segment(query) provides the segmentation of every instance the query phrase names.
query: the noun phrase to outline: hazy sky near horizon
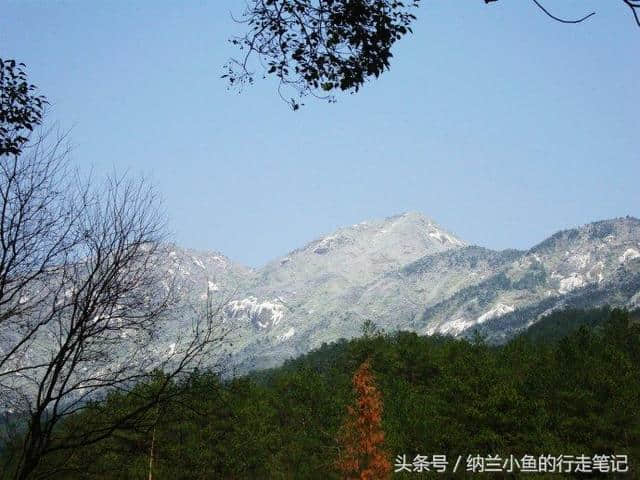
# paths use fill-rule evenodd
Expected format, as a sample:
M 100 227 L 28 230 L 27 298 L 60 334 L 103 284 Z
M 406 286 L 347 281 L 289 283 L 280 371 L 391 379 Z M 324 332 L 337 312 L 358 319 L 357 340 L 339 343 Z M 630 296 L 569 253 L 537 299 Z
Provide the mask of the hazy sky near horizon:
M 503 0 L 486 6 L 483 1 L 423 0 L 413 32 L 395 46 L 391 70 L 355 95 L 339 95 L 337 105 L 311 100 L 296 113 L 277 97 L 274 80 L 260 80 L 240 94 L 226 90 L 222 66 L 236 52 L 226 39 L 243 30 L 230 19 L 230 11 L 239 17 L 243 3 L 236 0 L 107 2 L 0 0 L 0 56 L 26 62 L 30 78 L 54 105 L 49 118 L 72 130 L 73 161 L 101 173 L 126 171 L 150 177 L 163 196 L 175 242 L 186 247 L 217 250 L 246 265 L 258 266 L 338 227 L 407 211 L 420 211 L 466 241 L 491 248 L 529 248 L 557 230 L 601 219 L 629 215 L 640 217 L 640 157 L 639 132 L 640 30 L 622 1 L 580 0 L 546 2 L 555 14 L 570 17 L 596 10 L 598 14 L 580 25 L 562 25 L 547 18 L 532 2 Z

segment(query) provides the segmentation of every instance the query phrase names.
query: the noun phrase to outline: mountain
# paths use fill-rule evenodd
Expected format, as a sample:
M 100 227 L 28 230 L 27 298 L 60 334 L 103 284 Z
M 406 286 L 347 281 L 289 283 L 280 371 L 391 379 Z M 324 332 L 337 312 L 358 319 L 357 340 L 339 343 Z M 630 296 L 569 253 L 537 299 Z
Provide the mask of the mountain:
M 584 308 L 605 305 L 620 306 L 634 309 L 640 307 L 640 220 L 627 217 L 592 223 L 582 227 L 559 232 L 531 249 L 517 262 L 497 274 L 493 281 L 497 288 L 489 290 L 493 299 L 489 304 L 494 306 L 502 305 L 512 311 L 494 317 L 479 329 L 491 339 L 499 342 L 504 341 L 544 316 L 556 310 L 567 308 Z M 450 311 L 473 311 L 473 307 L 464 299 L 462 292 L 455 298 L 449 299 L 437 307 Z M 425 311 L 425 319 L 430 315 Z
M 606 305 L 640 308 L 640 220 L 628 217 L 602 221 L 559 232 L 530 249 L 496 251 L 468 244 L 430 219 L 418 213 L 406 213 L 388 218 L 363 222 L 323 236 L 256 270 L 237 264 L 220 253 L 189 250 L 172 244 L 162 245 L 152 260 L 158 269 L 160 281 L 157 288 L 175 292 L 178 303 L 164 319 L 155 343 L 149 349 L 149 359 L 164 359 L 174 351 L 176 339 L 190 331 L 195 317 L 203 314 L 208 301 L 216 308 L 223 324 L 232 327 L 230 356 L 223 359 L 232 374 L 258 368 L 276 366 L 288 358 L 299 356 L 326 343 L 359 335 L 365 321 L 369 320 L 387 331 L 408 330 L 423 334 L 442 334 L 468 337 L 478 332 L 492 342 L 504 342 L 552 312 L 566 308 L 589 308 Z M 42 337 L 43 344 L 29 350 L 25 355 L 46 357 L 47 337 Z M 222 357 L 217 357 L 208 360 L 219 363 Z
M 527 251 L 511 250 L 497 251 L 470 245 L 421 214 L 407 213 L 392 217 L 364 222 L 337 230 L 255 270 L 237 265 L 219 254 L 186 251 L 172 246 L 164 267 L 188 285 L 183 290 L 191 302 L 203 301 L 208 291 L 218 303 L 224 304 L 224 318 L 235 323 L 233 364 L 239 371 L 275 365 L 338 338 L 358 335 L 365 320 L 371 320 L 386 330 L 404 329 L 429 334 L 470 335 L 477 330 L 495 342 L 504 341 L 552 311 L 566 307 L 592 307 L 606 304 L 631 307 L 640 306 L 640 220 L 630 217 L 602 221 L 559 232 Z

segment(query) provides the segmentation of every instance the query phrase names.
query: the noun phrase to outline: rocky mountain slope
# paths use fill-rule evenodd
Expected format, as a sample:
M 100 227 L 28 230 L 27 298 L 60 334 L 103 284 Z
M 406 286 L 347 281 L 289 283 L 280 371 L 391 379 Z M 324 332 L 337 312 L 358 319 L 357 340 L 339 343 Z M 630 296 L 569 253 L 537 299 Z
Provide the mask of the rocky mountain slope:
M 171 247 L 165 263 L 168 273 L 179 279 L 190 302 L 203 301 L 208 293 L 223 306 L 225 321 L 235 322 L 233 363 L 239 370 L 276 365 L 285 359 L 341 337 L 356 336 L 367 318 L 386 330 L 408 329 L 427 334 L 469 335 L 478 328 L 493 341 L 502 341 L 554 309 L 566 306 L 592 306 L 608 304 L 632 307 L 640 306 L 640 220 L 630 217 L 603 221 L 560 232 L 527 251 L 495 251 L 467 244 L 429 219 L 417 213 L 405 214 L 353 225 L 316 240 L 256 270 L 240 267 L 218 254 L 191 252 Z

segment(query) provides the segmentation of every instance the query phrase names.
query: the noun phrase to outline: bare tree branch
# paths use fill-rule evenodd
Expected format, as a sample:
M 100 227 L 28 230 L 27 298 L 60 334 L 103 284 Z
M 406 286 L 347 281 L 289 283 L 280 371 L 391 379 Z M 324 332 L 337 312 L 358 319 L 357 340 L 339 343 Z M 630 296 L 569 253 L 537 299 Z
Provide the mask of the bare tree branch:
M 636 0 L 623 0 L 626 5 L 630 8 L 634 16 L 635 21 L 638 26 L 640 27 L 640 1 Z
M 586 20 L 597 13 L 595 11 L 588 14 L 578 19 L 571 20 L 565 19 L 555 16 L 548 11 L 538 0 L 532 0 L 534 4 L 548 16 L 553 19 L 561 23 L 572 24 L 580 23 Z
M 122 428 L 135 424 L 140 415 L 180 394 L 173 385 L 206 361 L 210 367 L 223 352 L 221 348 L 232 329 L 230 324 L 221 321 L 223 302 L 216 306 L 208 289 L 206 305 L 201 308 L 179 300 L 175 277 L 169 280 L 161 265 L 167 254 L 165 217 L 159 207 L 159 199 L 153 188 L 143 180 L 132 180 L 125 176 L 111 176 L 102 185 L 71 170 L 64 135 L 52 139 L 50 131 L 34 137 L 19 155 L 0 155 L 0 408 L 28 419 L 19 454 L 5 473 L 6 478 L 25 479 L 34 473 L 44 456 L 102 440 Z M 61 427 L 66 419 L 112 391 L 130 391 L 156 377 L 161 379 L 133 411 L 72 433 Z M 179 334 L 173 335 L 168 322 L 180 322 Z

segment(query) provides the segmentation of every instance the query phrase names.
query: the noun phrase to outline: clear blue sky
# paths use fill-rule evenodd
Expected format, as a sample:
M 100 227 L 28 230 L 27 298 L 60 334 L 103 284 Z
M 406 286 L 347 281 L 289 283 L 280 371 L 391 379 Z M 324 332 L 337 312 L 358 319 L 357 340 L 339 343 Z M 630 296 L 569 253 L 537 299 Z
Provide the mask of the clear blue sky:
M 559 229 L 615 216 L 640 216 L 640 117 L 640 31 L 622 1 L 548 0 L 546 5 L 559 15 L 576 16 L 595 8 L 597 15 L 581 25 L 561 25 L 544 16 L 531 2 L 503 0 L 488 6 L 482 1 L 423 0 L 414 34 L 396 45 L 391 70 L 356 94 L 341 96 L 333 106 L 316 100 L 294 113 L 277 97 L 273 81 L 260 81 L 240 95 L 227 91 L 221 67 L 234 51 L 225 39 L 243 29 L 231 21 L 228 12 L 241 13 L 240 0 L 182 1 L 62 1 L 0 0 L 0 56 L 26 62 L 31 78 L 54 105 L 51 119 L 72 130 L 73 160 L 101 172 L 129 170 L 150 176 L 163 194 L 176 242 L 187 247 L 219 250 L 233 259 L 255 267 L 341 225 L 412 210 L 421 211 L 467 241 L 492 248 L 527 248 Z

